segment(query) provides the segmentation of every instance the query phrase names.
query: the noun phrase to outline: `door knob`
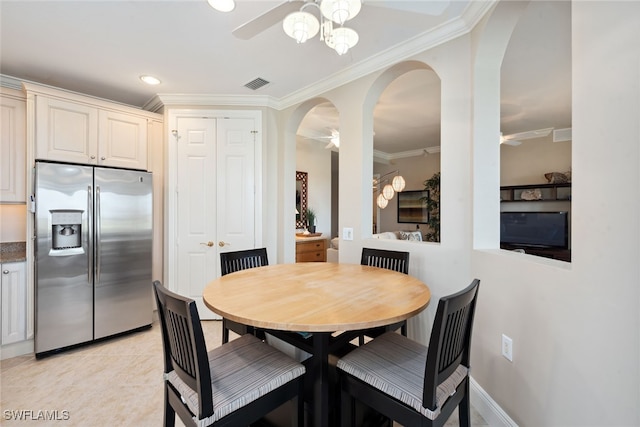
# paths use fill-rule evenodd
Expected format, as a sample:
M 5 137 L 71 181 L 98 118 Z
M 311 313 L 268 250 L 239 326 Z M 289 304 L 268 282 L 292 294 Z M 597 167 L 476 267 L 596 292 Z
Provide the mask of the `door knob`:
M 223 241 L 221 241 L 217 244 L 221 247 L 224 247 L 226 245 L 230 245 L 230 243 L 227 243 Z
M 203 242 L 199 244 L 204 245 L 205 245 L 209 247 L 211 247 L 215 244 L 211 241 L 209 241 L 205 243 Z

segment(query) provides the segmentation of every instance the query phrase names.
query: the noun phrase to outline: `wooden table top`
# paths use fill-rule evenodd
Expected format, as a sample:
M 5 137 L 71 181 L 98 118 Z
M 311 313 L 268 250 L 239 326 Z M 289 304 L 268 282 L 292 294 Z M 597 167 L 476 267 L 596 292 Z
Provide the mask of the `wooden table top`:
M 410 318 L 426 308 L 430 299 L 430 290 L 423 282 L 411 276 L 389 270 L 353 264 L 311 263 L 279 264 L 244 270 L 220 277 L 207 285 L 203 293 L 204 304 L 214 312 L 230 320 L 261 328 L 289 331 L 314 332 L 327 332 L 364 329 L 392 324 Z

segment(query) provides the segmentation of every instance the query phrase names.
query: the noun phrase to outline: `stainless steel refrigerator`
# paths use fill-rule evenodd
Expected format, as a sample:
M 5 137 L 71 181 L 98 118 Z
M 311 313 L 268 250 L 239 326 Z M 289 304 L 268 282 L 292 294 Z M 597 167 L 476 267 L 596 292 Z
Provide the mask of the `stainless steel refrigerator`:
M 60 163 L 36 162 L 35 173 L 35 199 L 36 239 L 35 252 L 36 274 L 36 308 L 35 349 L 36 357 L 48 352 L 148 326 L 152 323 L 152 175 L 146 172 Z

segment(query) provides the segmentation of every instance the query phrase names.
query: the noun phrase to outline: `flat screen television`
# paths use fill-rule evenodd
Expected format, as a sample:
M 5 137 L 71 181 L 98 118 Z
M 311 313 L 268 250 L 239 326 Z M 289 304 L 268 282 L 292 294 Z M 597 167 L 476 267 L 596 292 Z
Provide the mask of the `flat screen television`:
M 500 229 L 500 239 L 501 245 L 507 245 L 513 247 L 528 247 L 551 248 L 568 249 L 569 245 L 568 212 L 501 212 Z

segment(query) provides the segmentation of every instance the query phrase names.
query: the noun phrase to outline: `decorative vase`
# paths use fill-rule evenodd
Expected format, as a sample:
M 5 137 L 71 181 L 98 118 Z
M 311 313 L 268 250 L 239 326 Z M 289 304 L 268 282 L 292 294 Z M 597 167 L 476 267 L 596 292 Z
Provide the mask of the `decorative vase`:
M 311 233 L 315 233 L 316 231 L 316 226 L 314 225 L 309 225 L 308 227 L 308 231 Z

